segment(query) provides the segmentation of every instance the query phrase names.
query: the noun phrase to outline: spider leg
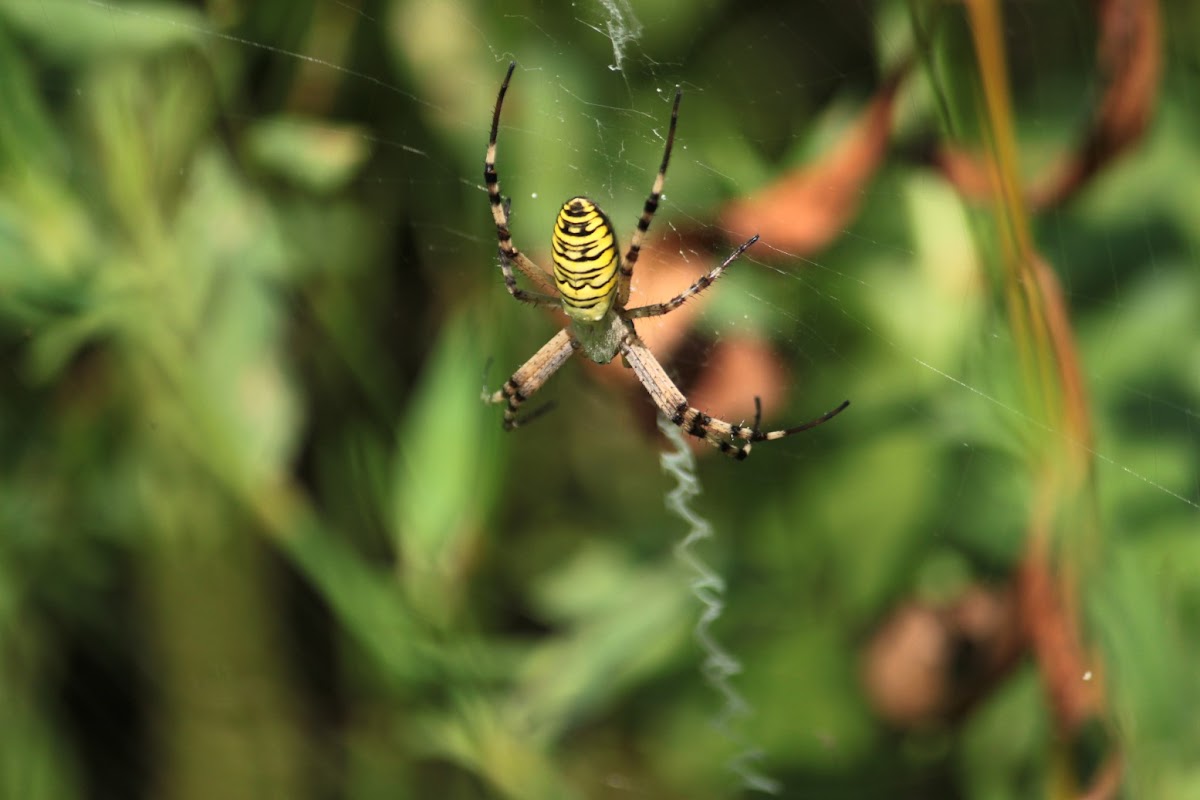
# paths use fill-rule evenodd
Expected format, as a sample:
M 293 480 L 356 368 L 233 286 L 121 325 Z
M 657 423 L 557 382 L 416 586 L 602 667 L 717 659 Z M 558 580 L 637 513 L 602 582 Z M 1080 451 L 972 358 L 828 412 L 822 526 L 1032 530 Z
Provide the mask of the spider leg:
M 757 424 L 758 417 L 756 413 L 756 423 L 750 441 L 766 441 L 779 439 L 814 428 L 828 421 L 842 412 L 850 405 L 850 400 L 845 400 L 841 404 L 820 416 L 798 426 L 770 432 L 758 431 Z M 756 397 L 756 409 L 760 406 Z
M 628 301 L 633 270 L 639 256 L 642 242 L 658 206 L 661 197 L 676 131 L 678 112 L 682 93 L 681 88 L 677 86 L 672 111 L 670 123 L 661 164 L 630 242 L 630 246 L 620 267 L 617 303 L 622 308 Z
M 831 419 L 850 405 L 848 400 L 824 415 L 794 428 L 765 432 L 758 430 L 759 413 L 762 404 L 756 399 L 756 419 L 753 427 L 734 424 L 708 415 L 696 408 L 690 406 L 687 400 L 653 355 L 634 334 L 628 333 L 621 344 L 621 352 L 661 412 L 674 424 L 690 435 L 704 439 L 723 453 L 738 460 L 746 458 L 751 451 L 752 442 L 778 439 L 810 429 Z
M 518 287 L 512 268 L 513 262 L 502 246 L 499 252 L 501 269 L 506 289 L 516 300 L 536 306 L 558 308 L 562 306 L 561 300 L 556 296 L 524 290 Z
M 524 417 L 516 416 L 520 406 L 540 388 L 578 349 L 579 344 L 571 335 L 568 329 L 563 329 L 541 348 L 506 381 L 500 390 L 491 393 L 484 387 L 481 398 L 486 403 L 506 403 L 503 426 L 508 431 L 529 422 L 549 410 L 549 406 L 544 406 Z
M 689 434 L 704 439 L 727 455 L 740 460 L 747 456 L 751 446 L 749 441 L 754 432 L 752 428 L 733 424 L 713 418 L 688 404 L 687 400 L 646 346 L 634 334 L 627 334 L 620 347 L 622 354 L 664 416 Z
M 663 303 L 648 305 L 628 310 L 624 313 L 627 318 L 640 318 L 664 315 L 676 309 L 689 299 L 701 292 L 716 281 L 731 264 L 760 238 L 756 234 L 736 249 L 724 262 L 702 277 L 678 295 Z
M 516 248 L 512 240 L 509 228 L 509 210 L 511 201 L 502 198 L 495 164 L 499 121 L 504 98 L 515 67 L 515 62 L 511 62 L 499 91 L 494 109 L 484 167 L 484 177 L 492 213 L 495 222 L 506 288 L 518 300 L 539 305 L 549 305 L 545 300 L 554 300 L 557 294 L 550 276 Z M 513 265 L 546 294 L 531 293 L 518 288 L 511 269 Z

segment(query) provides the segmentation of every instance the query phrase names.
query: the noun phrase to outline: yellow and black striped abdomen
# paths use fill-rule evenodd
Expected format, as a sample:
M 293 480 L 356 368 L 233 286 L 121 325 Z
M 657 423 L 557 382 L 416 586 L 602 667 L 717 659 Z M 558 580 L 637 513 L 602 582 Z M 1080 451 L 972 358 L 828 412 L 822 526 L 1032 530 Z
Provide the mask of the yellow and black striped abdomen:
M 572 318 L 584 321 L 598 321 L 607 313 L 616 295 L 619 261 L 614 231 L 608 218 L 595 203 L 584 197 L 575 197 L 564 203 L 558 215 L 552 239 L 553 270 L 556 287 L 561 294 L 564 310 Z

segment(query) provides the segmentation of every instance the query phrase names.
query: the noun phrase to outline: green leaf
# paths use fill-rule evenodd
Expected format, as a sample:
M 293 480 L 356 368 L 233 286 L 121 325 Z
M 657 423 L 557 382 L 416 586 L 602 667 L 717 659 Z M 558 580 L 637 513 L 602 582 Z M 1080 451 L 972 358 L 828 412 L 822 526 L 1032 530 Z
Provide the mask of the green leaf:
M 538 645 L 525 663 L 517 692 L 522 711 L 533 724 L 533 729 L 552 738 L 581 717 L 597 711 L 661 668 L 664 663 L 680 652 L 687 633 L 701 613 L 699 604 L 688 592 L 689 577 L 673 567 L 634 565 L 613 546 L 599 545 L 586 548 L 568 564 L 538 581 L 533 598 L 543 617 L 568 627 L 568 632 Z
M 259 122 L 248 130 L 246 145 L 249 158 L 266 170 L 313 192 L 326 193 L 341 189 L 352 179 L 370 154 L 370 143 L 365 131 L 357 127 L 295 117 L 281 116 Z
M 47 168 L 52 166 L 55 173 L 66 166 L 67 146 L 38 93 L 34 78 L 27 61 L 14 46 L 6 31 L 0 28 L 0 107 L 5 110 L 0 116 L 0 174 L 7 176 L 14 172 L 37 173 L 38 167 Z
M 481 520 L 490 508 L 496 492 L 498 468 L 495 464 L 495 443 L 500 427 L 495 410 L 486 408 L 480 401 L 480 377 L 486 359 L 467 313 L 448 320 L 428 360 L 400 432 L 395 459 L 392 521 L 395 540 L 403 561 L 409 590 L 431 616 L 441 618 L 461 595 L 459 586 L 479 541 Z
M 69 62 L 81 62 L 108 56 L 126 56 L 149 53 L 181 45 L 198 45 L 211 34 L 207 18 L 198 11 L 172 3 L 95 3 L 76 0 L 0 0 L 0 16 L 21 33 L 49 52 L 54 58 Z

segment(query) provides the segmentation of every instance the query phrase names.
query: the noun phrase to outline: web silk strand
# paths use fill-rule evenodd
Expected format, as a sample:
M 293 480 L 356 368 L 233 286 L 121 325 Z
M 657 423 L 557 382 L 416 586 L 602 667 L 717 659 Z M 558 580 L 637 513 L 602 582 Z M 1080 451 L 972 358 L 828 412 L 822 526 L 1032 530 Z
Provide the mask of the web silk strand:
M 716 641 L 711 629 L 724 610 L 725 582 L 695 552 L 696 545 L 714 536 L 712 524 L 694 511 L 690 502 L 702 492 L 695 468 L 695 457 L 679 427 L 660 415 L 659 428 L 674 445 L 673 451 L 663 453 L 660 458 L 663 469 L 676 479 L 676 486 L 666 495 L 666 506 L 688 524 L 688 532 L 675 546 L 675 556 L 691 571 L 690 589 L 703 606 L 692 634 L 704 656 L 701 670 L 707 684 L 721 696 L 723 704 L 712 723 L 721 735 L 742 749 L 728 764 L 742 784 L 743 788 L 775 795 L 783 789 L 779 782 L 761 773 L 754 765 L 763 755 L 762 751 L 751 744 L 733 726 L 737 719 L 751 715 L 754 710 L 734 686 L 731 679 L 742 670 L 740 662 Z

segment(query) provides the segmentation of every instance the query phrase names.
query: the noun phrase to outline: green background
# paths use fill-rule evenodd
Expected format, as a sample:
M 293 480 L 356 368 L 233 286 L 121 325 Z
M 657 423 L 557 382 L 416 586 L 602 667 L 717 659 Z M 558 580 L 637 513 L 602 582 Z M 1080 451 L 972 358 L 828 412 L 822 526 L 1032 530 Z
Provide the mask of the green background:
M 850 397 L 846 414 L 804 436 L 761 445 L 740 465 L 703 452 L 694 507 L 715 529 L 697 552 L 726 580 L 725 611 L 713 632 L 743 665 L 734 682 L 754 711 L 732 724 L 786 797 L 1055 798 L 1057 739 L 1035 666 L 1026 658 L 965 718 L 906 731 L 878 720 L 858 680 L 864 645 L 877 624 L 904 600 L 947 601 L 970 585 L 1004 585 L 1023 548 L 1033 475 L 1024 456 L 1029 441 L 1063 436 L 1028 415 L 980 208 L 968 206 L 915 154 L 952 121 L 977 127 L 974 56 L 961 8 L 933 4 L 641 2 L 635 4 L 443 2 L 112 2 L 0 0 L 0 795 L 15 798 L 719 798 L 744 792 L 726 764 L 741 748 L 714 728 L 723 699 L 704 679 L 692 631 L 701 609 L 674 548 L 688 528 L 663 502 L 674 485 L 658 459 L 671 446 L 647 424 L 650 402 L 570 363 L 544 391 L 558 408 L 529 428 L 504 435 L 498 409 L 478 402 L 484 364 L 493 387 L 555 332 L 556 322 L 504 293 L 481 171 L 491 106 L 508 61 L 518 61 L 500 135 L 500 170 L 518 245 L 542 261 L 558 203 L 579 192 L 598 200 L 627 237 L 657 166 L 673 86 L 685 91 L 667 196 L 649 237 L 700 231 L 699 263 L 714 264 L 732 247 L 720 210 L 828 152 L 901 54 L 918 47 L 920 68 L 901 94 L 887 160 L 862 189 L 861 210 L 821 252 L 753 251 L 715 288 L 694 329 L 701 343 L 749 333 L 770 344 L 787 373 L 787 401 L 767 424 L 796 424 Z M 1079 564 L 1089 635 L 1104 655 L 1112 726 L 1131 797 L 1200 797 L 1197 671 L 1200 655 L 1200 111 L 1200 13 L 1183 1 L 1164 3 L 1163 85 L 1146 138 L 1063 207 L 1035 217 L 1036 243 L 1063 283 L 1094 421 L 1100 541 L 1064 543 L 1066 560 Z M 1022 166 L 1033 177 L 1075 142 L 1099 90 L 1088 3 L 1006 6 L 1007 45 Z M 613 8 L 641 23 L 614 64 Z M 672 370 L 703 371 L 704 344 L 683 353 Z M 934 20 L 930 40 L 913 35 L 913 19 Z M 748 416 L 757 387 L 741 386 Z

